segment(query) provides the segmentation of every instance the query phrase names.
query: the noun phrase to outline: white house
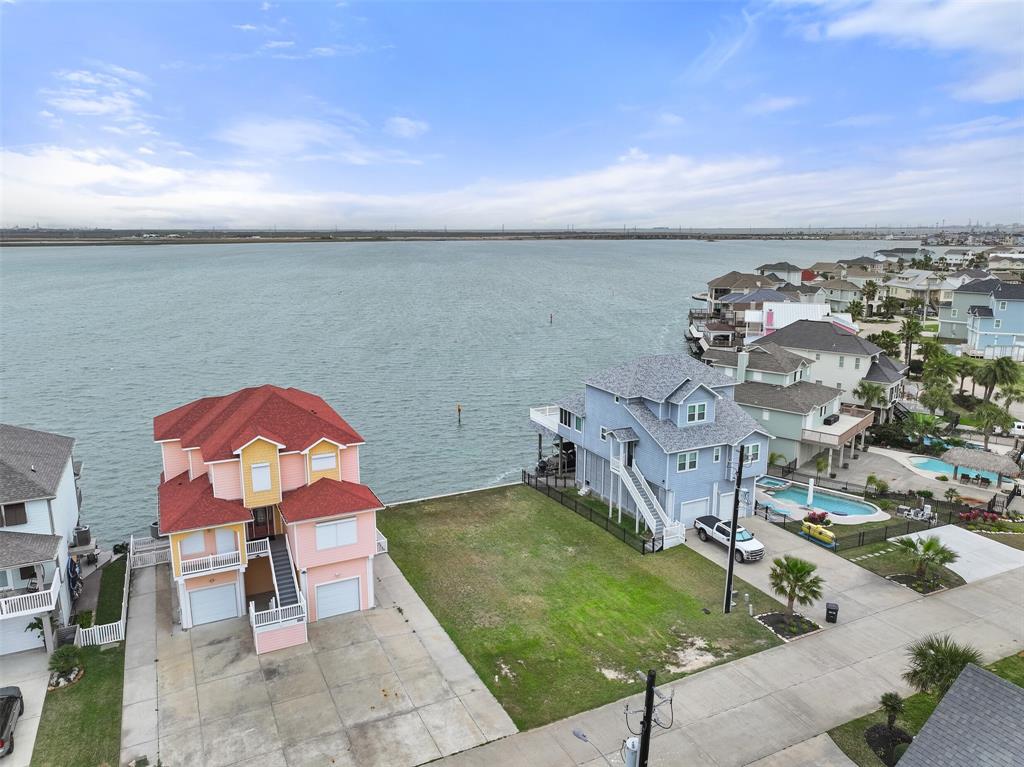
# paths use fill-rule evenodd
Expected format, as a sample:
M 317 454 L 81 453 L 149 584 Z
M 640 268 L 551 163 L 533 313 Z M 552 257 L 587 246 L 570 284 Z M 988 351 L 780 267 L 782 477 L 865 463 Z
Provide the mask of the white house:
M 0 423 L 0 655 L 43 647 L 52 651 L 53 643 L 50 617 L 62 626 L 67 624 L 71 611 L 68 564 L 69 545 L 73 545 L 80 507 L 76 470 L 72 457 L 73 438 Z M 37 618 L 42 618 L 42 629 L 38 631 L 26 628 Z

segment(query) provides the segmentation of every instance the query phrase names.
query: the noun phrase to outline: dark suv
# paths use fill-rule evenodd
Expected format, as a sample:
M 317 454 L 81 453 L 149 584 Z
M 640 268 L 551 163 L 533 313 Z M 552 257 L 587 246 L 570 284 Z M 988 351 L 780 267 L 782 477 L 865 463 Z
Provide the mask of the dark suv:
M 20 688 L 12 686 L 0 688 L 0 758 L 12 753 L 14 746 L 14 732 L 18 719 L 24 714 L 24 702 Z

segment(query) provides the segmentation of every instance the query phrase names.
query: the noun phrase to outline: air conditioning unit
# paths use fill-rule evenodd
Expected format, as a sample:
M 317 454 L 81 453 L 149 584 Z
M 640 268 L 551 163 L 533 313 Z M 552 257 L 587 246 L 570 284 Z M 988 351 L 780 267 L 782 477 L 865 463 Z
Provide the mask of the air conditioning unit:
M 839 421 L 839 414 L 832 414 L 826 417 L 825 416 L 823 423 L 826 425 L 833 425 Z

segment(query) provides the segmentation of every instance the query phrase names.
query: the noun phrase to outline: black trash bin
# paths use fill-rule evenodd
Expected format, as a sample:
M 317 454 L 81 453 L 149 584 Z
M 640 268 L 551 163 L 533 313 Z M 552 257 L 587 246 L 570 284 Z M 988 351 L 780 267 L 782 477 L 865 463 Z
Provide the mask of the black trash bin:
M 837 603 L 828 602 L 830 603 L 826 603 L 826 622 L 831 623 L 837 623 L 839 607 Z

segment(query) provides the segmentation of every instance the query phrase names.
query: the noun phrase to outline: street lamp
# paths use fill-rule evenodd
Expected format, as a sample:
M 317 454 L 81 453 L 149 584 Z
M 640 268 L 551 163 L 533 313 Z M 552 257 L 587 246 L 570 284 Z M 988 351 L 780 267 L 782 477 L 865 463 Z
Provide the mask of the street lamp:
M 578 728 L 574 728 L 572 732 L 575 737 L 581 741 L 590 744 L 594 749 L 610 767 L 612 767 L 611 763 L 602 751 L 591 741 L 589 739 L 585 732 Z

